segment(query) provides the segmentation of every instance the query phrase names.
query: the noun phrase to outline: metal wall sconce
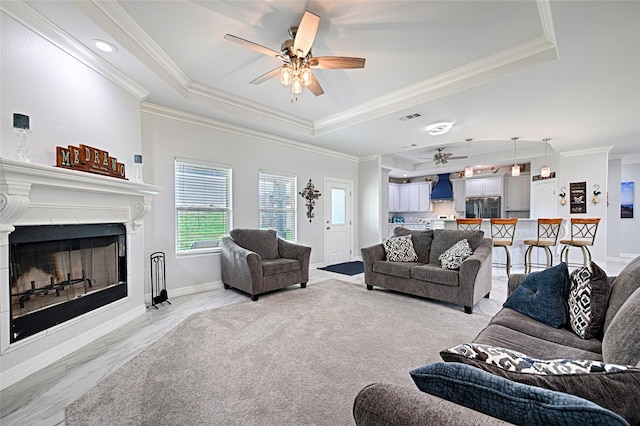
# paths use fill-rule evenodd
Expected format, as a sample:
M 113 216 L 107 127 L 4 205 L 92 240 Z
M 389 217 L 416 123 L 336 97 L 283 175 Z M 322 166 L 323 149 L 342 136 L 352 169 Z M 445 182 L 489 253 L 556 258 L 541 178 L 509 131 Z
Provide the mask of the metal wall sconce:
M 601 191 L 599 191 L 600 187 L 597 183 L 596 185 L 595 183 L 594 188 L 592 200 L 593 204 L 597 204 L 599 201 L 598 197 L 601 193 Z
M 313 212 L 316 200 L 321 196 L 321 192 L 315 188 L 310 178 L 309 181 L 304 189 L 299 193 L 306 201 L 305 205 L 307 209 L 307 217 L 311 223 L 314 216 Z
M 566 203 L 566 198 L 565 200 L 566 194 L 566 188 L 567 187 L 563 186 L 560 191 L 561 191 L 559 194 L 560 199 L 560 203 L 561 205 L 565 205 Z

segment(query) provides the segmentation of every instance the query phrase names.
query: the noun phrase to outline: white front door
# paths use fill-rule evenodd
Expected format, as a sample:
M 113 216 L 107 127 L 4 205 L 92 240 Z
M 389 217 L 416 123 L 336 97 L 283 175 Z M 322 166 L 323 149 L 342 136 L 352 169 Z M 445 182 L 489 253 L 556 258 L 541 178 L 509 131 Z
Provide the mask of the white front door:
M 326 265 L 347 262 L 351 260 L 352 221 L 351 215 L 352 207 L 352 182 L 350 181 L 326 178 L 324 187 L 327 198 L 325 204 L 325 210 L 324 214 L 325 222 L 324 242 L 325 250 L 324 257 Z

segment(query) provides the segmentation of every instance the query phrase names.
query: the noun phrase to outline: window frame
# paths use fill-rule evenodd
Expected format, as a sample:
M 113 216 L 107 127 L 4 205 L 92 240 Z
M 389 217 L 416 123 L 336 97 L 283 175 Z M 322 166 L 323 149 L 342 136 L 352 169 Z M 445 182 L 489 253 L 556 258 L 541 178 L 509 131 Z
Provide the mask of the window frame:
M 214 212 L 219 211 L 226 212 L 226 221 L 224 234 L 220 236 L 228 235 L 230 230 L 233 229 L 233 170 L 231 165 L 191 159 L 186 158 L 174 157 L 174 246 L 176 256 L 184 256 L 207 253 L 214 253 L 222 251 L 220 245 L 212 247 L 198 248 L 180 249 L 179 238 L 180 227 L 179 224 L 179 214 L 180 210 L 193 210 L 203 212 Z M 218 207 L 204 208 L 196 204 L 186 205 L 188 207 L 179 206 L 178 201 L 178 167 L 179 165 L 205 168 L 215 172 L 224 172 L 227 181 L 225 186 L 224 195 L 227 201 L 227 206 L 222 208 Z
M 262 221 L 262 215 L 263 211 L 276 211 L 281 210 L 288 213 L 293 221 L 292 227 L 293 229 L 293 235 L 292 239 L 288 239 L 280 235 L 284 240 L 295 243 L 298 238 L 298 208 L 297 175 L 291 173 L 287 173 L 276 171 L 260 169 L 258 173 L 258 220 L 260 229 L 275 229 L 273 228 L 263 228 Z M 263 207 L 262 202 L 263 195 L 262 192 L 262 181 L 263 175 L 270 175 L 285 180 L 290 180 L 292 188 L 292 193 L 291 193 L 293 204 L 291 209 L 271 208 Z

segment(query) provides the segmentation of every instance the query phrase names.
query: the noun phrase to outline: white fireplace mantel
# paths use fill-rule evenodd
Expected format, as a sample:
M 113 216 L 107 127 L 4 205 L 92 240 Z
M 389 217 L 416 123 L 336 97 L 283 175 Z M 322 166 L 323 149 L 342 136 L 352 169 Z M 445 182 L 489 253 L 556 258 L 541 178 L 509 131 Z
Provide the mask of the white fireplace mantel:
M 144 233 L 137 231 L 142 228 L 144 218 L 150 211 L 153 197 L 161 191 L 161 187 L 132 181 L 40 164 L 27 163 L 0 157 L 0 371 L 2 375 L 0 390 L 47 366 L 145 312 L 144 287 Z M 16 226 L 87 224 L 93 223 L 124 223 L 127 229 L 127 272 L 128 294 L 125 298 L 17 342 L 10 343 L 9 262 L 9 239 Z
M 106 218 L 90 213 L 105 207 L 110 208 L 115 206 L 110 201 L 115 196 L 120 199 L 124 196 L 129 198 L 129 213 L 127 219 L 131 232 L 135 232 L 140 226 L 144 217 L 150 211 L 152 198 L 163 188 L 157 186 L 73 170 L 0 158 L 0 244 L 7 243 L 8 234 L 14 230 L 14 225 L 29 225 L 83 223 L 90 223 L 94 221 L 104 222 Z M 38 190 L 54 195 L 58 192 L 65 200 L 47 197 L 41 200 L 33 200 L 32 193 Z M 50 214 L 37 214 L 37 209 L 45 210 Z M 26 209 L 34 210 L 33 214 L 25 216 Z M 46 220 L 47 215 L 51 218 L 50 222 Z

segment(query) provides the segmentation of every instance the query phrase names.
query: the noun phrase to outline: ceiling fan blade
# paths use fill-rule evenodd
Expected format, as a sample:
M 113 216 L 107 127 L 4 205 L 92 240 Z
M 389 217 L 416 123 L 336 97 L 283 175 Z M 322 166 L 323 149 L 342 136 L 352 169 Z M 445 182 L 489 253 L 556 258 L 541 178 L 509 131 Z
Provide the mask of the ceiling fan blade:
M 458 159 L 465 159 L 469 157 L 466 156 L 449 156 L 448 158 L 449 160 Z
M 295 54 L 300 58 L 306 57 L 312 45 L 316 35 L 319 24 L 320 17 L 308 11 L 305 11 L 295 36 L 293 49 Z
M 224 38 L 235 43 L 263 54 L 269 56 L 276 57 L 274 58 L 282 59 L 283 57 L 282 53 L 260 45 L 250 41 L 234 36 L 230 34 L 226 34 Z
M 324 92 L 317 79 L 312 72 L 311 77 L 311 82 L 309 86 L 307 86 L 307 89 L 313 93 L 316 97 L 321 95 L 325 93 Z
M 309 60 L 309 66 L 321 69 L 353 69 L 364 68 L 365 64 L 365 58 L 345 57 L 314 57 Z
M 258 85 L 266 81 L 279 75 L 282 68 L 278 67 L 264 74 L 250 82 L 250 84 Z

